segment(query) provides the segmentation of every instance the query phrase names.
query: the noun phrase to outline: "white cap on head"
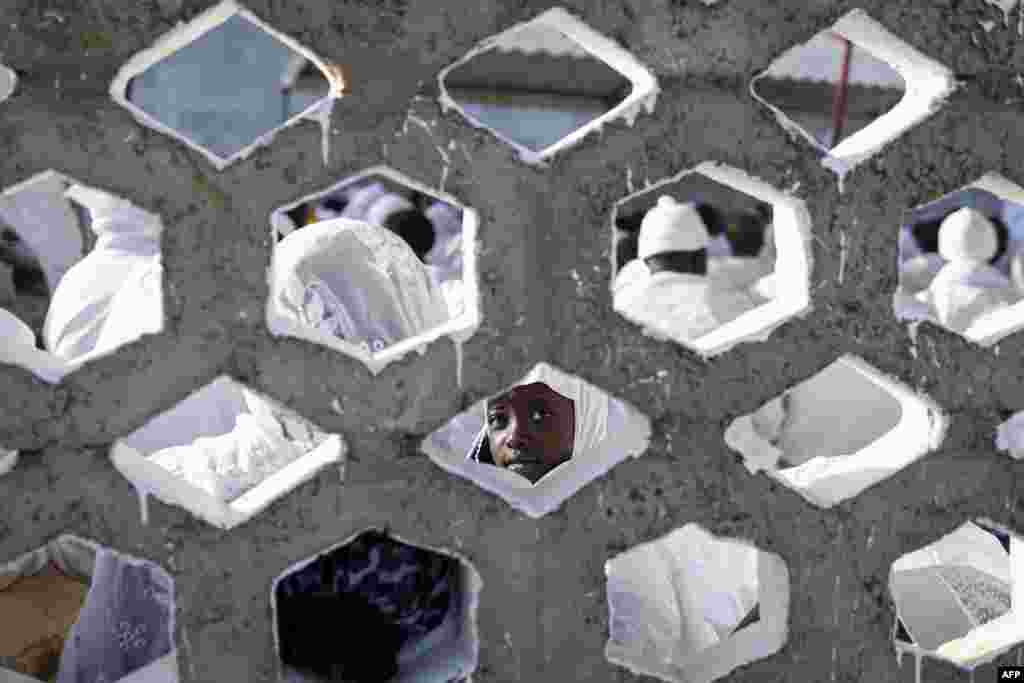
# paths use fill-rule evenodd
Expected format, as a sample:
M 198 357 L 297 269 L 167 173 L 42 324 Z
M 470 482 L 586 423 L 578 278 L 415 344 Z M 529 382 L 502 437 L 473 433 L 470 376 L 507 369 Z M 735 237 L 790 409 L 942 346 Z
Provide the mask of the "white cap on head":
M 942 221 L 939 231 L 939 254 L 949 262 L 962 262 L 966 261 L 984 263 L 994 257 L 998 249 L 998 238 L 996 230 L 991 221 L 981 213 L 971 207 L 964 207 L 950 214 Z
M 669 196 L 663 196 L 658 199 L 657 205 L 648 211 L 642 220 L 638 243 L 638 258 L 644 259 L 650 256 L 666 252 L 683 251 L 696 251 L 707 247 L 710 241 L 709 233 L 693 203 L 681 204 Z

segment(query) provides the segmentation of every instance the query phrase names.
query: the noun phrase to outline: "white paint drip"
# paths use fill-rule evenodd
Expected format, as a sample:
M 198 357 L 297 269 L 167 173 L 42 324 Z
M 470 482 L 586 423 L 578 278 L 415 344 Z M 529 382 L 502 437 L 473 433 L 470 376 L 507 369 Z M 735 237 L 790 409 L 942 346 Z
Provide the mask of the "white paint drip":
M 424 129 L 434 144 L 435 148 L 442 160 L 442 167 L 441 178 L 439 184 L 439 188 L 443 193 L 450 168 L 451 160 L 449 155 L 441 144 L 438 143 L 434 135 L 430 124 L 417 116 L 411 112 L 407 112 L 405 121 L 403 124 L 403 132 L 404 132 L 410 120 Z
M 627 192 L 630 194 L 634 193 L 635 189 L 633 181 L 633 174 L 631 166 L 627 165 L 626 170 L 626 182 Z
M 846 253 L 847 237 L 845 231 L 841 229 L 840 232 L 840 259 L 838 277 L 838 281 L 841 285 L 844 280 L 844 276 L 846 264 Z
M 150 491 L 134 483 L 134 487 L 139 498 L 141 522 L 143 526 L 147 526 L 149 521 L 148 510 L 148 498 L 150 494 Z
M 919 651 L 915 651 L 914 655 L 915 659 L 915 683 L 921 683 L 922 677 L 922 656 Z
M 866 547 L 869 551 L 874 542 L 875 534 L 875 529 L 877 528 L 873 524 L 870 529 L 866 544 Z
M 978 20 L 978 23 L 985 32 L 988 33 L 992 31 L 996 25 L 997 22 L 989 20 L 987 21 Z
M 455 347 L 457 374 L 457 387 L 460 388 L 463 386 L 463 375 L 464 353 L 463 343 L 461 341 L 452 339 Z
M 330 407 L 332 411 L 339 415 L 344 415 L 344 411 L 338 398 L 334 397 L 331 402 Z

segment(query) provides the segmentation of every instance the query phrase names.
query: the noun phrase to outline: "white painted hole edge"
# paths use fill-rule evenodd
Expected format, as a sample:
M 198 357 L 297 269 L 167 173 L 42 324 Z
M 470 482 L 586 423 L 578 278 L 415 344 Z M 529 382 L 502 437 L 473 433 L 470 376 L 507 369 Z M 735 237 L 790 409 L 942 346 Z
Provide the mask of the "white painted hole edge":
M 0 63 L 0 102 L 2 102 L 13 94 L 18 84 L 18 78 L 14 71 Z
M 939 447 L 948 427 L 948 418 L 937 404 L 925 395 L 916 393 L 904 384 L 886 375 L 856 356 L 844 354 L 831 365 L 843 364 L 855 370 L 892 396 L 900 405 L 901 414 L 898 424 L 886 433 L 855 453 L 837 457 L 815 457 L 798 466 L 777 470 L 756 463 L 781 452 L 756 433 L 750 413 L 735 419 L 724 432 L 724 439 L 729 448 L 743 455 L 746 468 L 753 473 L 763 468 L 767 475 L 799 494 L 810 504 L 823 508 L 829 508 L 856 495 L 889 477 Z
M 559 508 L 563 503 L 596 478 L 602 476 L 624 460 L 641 456 L 647 449 L 652 431 L 649 418 L 623 400 L 614 397 L 594 385 L 590 386 L 606 395 L 609 401 L 607 435 L 598 453 L 579 454 L 550 471 L 533 485 L 522 476 L 496 466 L 474 462 L 466 458 L 484 422 L 486 402 L 519 385 L 522 380 L 476 403 L 427 436 L 421 443 L 420 450 L 445 471 L 472 481 L 481 488 L 506 500 L 511 506 L 532 518 L 539 518 Z M 570 375 L 546 363 L 539 363 L 535 368 L 544 367 L 548 372 L 566 377 Z
M 662 663 L 609 638 L 605 648 L 605 657 L 610 662 L 624 667 L 635 673 L 658 678 L 673 683 L 708 683 L 724 676 L 736 668 L 777 653 L 788 640 L 788 621 L 790 601 L 790 578 L 786 563 L 779 555 L 755 548 L 757 553 L 759 620 L 749 625 L 709 648 L 695 652 L 681 661 Z M 755 547 L 746 541 L 709 534 L 699 525 L 690 523 L 673 531 L 658 539 L 634 547 L 605 562 L 605 572 L 608 585 L 609 624 L 615 619 L 616 609 L 611 585 L 625 569 L 618 569 L 624 560 L 641 548 L 670 542 L 673 536 L 684 536 L 694 528 L 712 537 L 715 542 L 738 544 Z M 655 596 L 651 601 L 669 600 L 673 598 Z
M 839 19 L 829 30 L 837 33 L 891 66 L 902 76 L 906 85 L 906 92 L 898 104 L 864 128 L 846 139 L 826 154 L 821 163 L 838 176 L 840 188 L 847 173 L 882 149 L 908 130 L 924 120 L 940 108 L 945 100 L 957 87 L 954 74 L 951 70 L 912 47 L 891 32 L 861 9 L 854 9 Z M 811 135 L 779 109 L 758 95 L 754 87 L 765 71 L 753 78 L 748 91 L 755 99 L 772 111 L 783 128 L 815 144 Z
M 340 435 L 332 434 L 318 446 L 267 477 L 237 498 L 227 502 L 213 496 L 156 463 L 126 442 L 127 436 L 117 440 L 112 444 L 110 457 L 115 468 L 132 483 L 140 498 L 143 524 L 148 524 L 147 497 L 151 495 L 169 505 L 180 507 L 209 524 L 228 531 L 244 523 L 259 514 L 276 501 L 313 478 L 329 465 L 340 464 L 347 454 L 347 445 Z M 159 415 L 164 415 L 218 381 L 225 381 L 245 387 L 228 376 L 224 375 L 192 392 L 187 397 Z
M 1005 614 L 973 629 L 963 637 L 945 643 L 934 651 L 897 639 L 899 613 L 895 614 L 892 636 L 892 642 L 899 661 L 905 653 L 915 657 L 919 673 L 921 658 L 931 658 L 949 663 L 965 671 L 972 671 L 977 667 L 991 662 L 1024 642 L 1024 539 L 1004 525 L 998 524 L 986 519 L 980 519 L 976 521 L 1009 533 L 1010 539 L 1010 569 L 1013 579 L 1011 599 L 1011 610 Z M 925 556 L 931 546 L 941 543 L 944 539 L 972 526 L 974 522 L 968 521 L 934 543 L 901 556 L 893 564 L 890 571 L 890 587 L 893 573 L 901 562 L 906 562 L 912 556 Z M 936 557 L 930 564 L 939 563 Z
M 126 108 L 140 124 L 173 138 L 205 157 L 219 172 L 238 160 L 246 158 L 257 149 L 269 145 L 277 134 L 303 120 L 320 122 L 324 139 L 324 157 L 328 156 L 327 150 L 328 130 L 323 121 L 328 120 L 335 101 L 341 97 L 343 84 L 331 75 L 327 62 L 292 38 L 278 31 L 233 0 L 224 1 L 206 10 L 187 23 L 182 22 L 155 41 L 153 45 L 136 54 L 121 67 L 110 86 L 109 94 L 116 103 Z M 234 16 L 240 16 L 270 34 L 313 63 L 330 83 L 330 94 L 251 143 L 247 147 L 228 157 L 222 157 L 161 122 L 128 100 L 127 89 L 130 80 L 167 57 L 188 45 Z
M 70 534 L 62 534 L 36 549 L 25 553 L 0 566 L 0 577 L 12 574 L 22 576 L 36 574 L 52 561 L 64 572 L 91 578 L 94 567 L 95 554 L 103 547 L 95 542 Z M 179 683 L 178 653 L 174 637 L 176 627 L 175 613 L 172 609 L 169 626 L 172 636 L 172 651 L 113 683 Z M 40 683 L 37 679 L 21 675 L 10 670 L 0 669 L 0 683 Z M 123 558 L 135 561 L 140 559 L 110 547 Z M 171 585 L 171 603 L 175 605 L 176 595 L 173 579 Z
M 436 647 L 400 663 L 400 672 L 394 680 L 398 683 L 424 683 L 443 680 L 453 680 L 471 676 L 477 669 L 479 658 L 479 630 L 477 622 L 477 612 L 484 581 L 475 566 L 464 554 L 449 549 L 421 544 L 389 531 L 387 536 L 401 543 L 448 556 L 460 562 L 460 592 L 458 636 L 441 643 Z M 378 528 L 367 527 L 301 561 L 292 564 L 273 580 L 270 591 L 271 621 L 274 644 L 279 666 L 279 681 L 286 682 L 285 668 L 280 659 L 280 635 L 278 625 L 276 594 L 278 585 L 284 578 L 316 561 L 319 556 L 329 553 L 350 543 L 365 532 Z
M 705 359 L 727 351 L 741 343 L 764 341 L 780 326 L 791 318 L 804 316 L 811 311 L 812 235 L 812 219 L 804 202 L 739 169 L 714 161 L 709 161 L 648 186 L 617 201 L 613 207 L 611 217 L 612 236 L 614 241 L 615 223 L 621 205 L 639 196 L 656 191 L 693 173 L 700 173 L 713 180 L 772 205 L 774 232 L 777 256 L 774 271 L 776 294 L 774 299 L 743 314 L 698 339 L 691 340 L 673 330 L 670 322 L 660 329 L 655 330 L 632 318 L 625 312 L 616 308 L 617 312 L 628 320 L 644 327 L 644 333 L 655 338 L 667 338 L 695 352 Z M 617 273 L 614 247 L 611 251 L 612 284 Z
M 428 331 L 400 341 L 378 352 L 368 352 L 359 346 L 309 327 L 297 324 L 281 313 L 273 296 L 276 250 L 272 245 L 271 264 L 268 273 L 269 292 L 266 316 L 268 328 L 272 335 L 295 337 L 323 345 L 359 360 L 376 376 L 387 366 L 414 351 L 423 355 L 429 345 L 444 336 L 449 337 L 458 348 L 473 336 L 482 322 L 477 257 L 480 218 L 477 211 L 466 206 L 454 196 L 428 186 L 386 165 L 377 165 L 363 170 L 325 189 L 315 192 L 275 209 L 271 215 L 271 244 L 276 245 L 276 231 L 286 235 L 290 231 L 283 217 L 285 213 L 306 202 L 311 201 L 373 176 L 380 176 L 460 208 L 463 216 L 463 228 L 462 243 L 464 308 L 462 314 Z
M 483 40 L 463 57 L 440 72 L 438 76 L 439 102 L 443 112 L 454 110 L 473 126 L 484 130 L 515 149 L 521 162 L 533 165 L 542 165 L 552 156 L 579 143 L 589 133 L 602 128 L 607 122 L 622 118 L 632 127 L 643 109 L 649 114 L 654 110 L 660 89 L 653 73 L 614 41 L 594 30 L 562 7 L 554 7 L 527 21 L 519 23 L 500 33 Z M 445 85 L 445 78 L 450 71 L 467 62 L 477 55 L 492 48 L 504 48 L 517 34 L 534 26 L 553 29 L 577 44 L 591 56 L 607 64 L 632 82 L 632 92 L 620 104 L 546 148 L 538 152 L 520 145 L 468 114 L 451 98 Z

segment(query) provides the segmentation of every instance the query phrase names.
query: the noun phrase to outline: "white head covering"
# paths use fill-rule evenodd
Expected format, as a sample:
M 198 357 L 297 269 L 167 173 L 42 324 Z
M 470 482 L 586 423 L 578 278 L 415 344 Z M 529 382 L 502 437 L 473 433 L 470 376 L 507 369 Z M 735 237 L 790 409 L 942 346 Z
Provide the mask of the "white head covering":
M 706 248 L 710 241 L 709 233 L 693 203 L 681 204 L 668 195 L 659 198 L 656 206 L 649 210 L 642 220 L 638 244 L 638 258 L 643 259 L 663 252 L 680 251 L 694 251 Z
M 353 343 L 367 342 L 375 351 L 446 322 L 448 317 L 445 301 L 422 263 L 404 240 L 387 230 L 367 223 L 341 218 L 311 225 L 290 234 L 276 246 L 273 274 L 274 304 L 279 313 L 293 322 L 344 338 Z
M 988 218 L 973 208 L 965 207 L 950 214 L 942 221 L 939 232 L 939 254 L 949 262 L 962 262 L 967 261 L 983 263 L 991 259 L 998 251 L 998 238 L 995 228 Z
M 574 376 L 564 373 L 545 363 L 540 363 L 527 375 L 513 386 L 542 383 L 561 395 L 572 400 L 574 405 L 575 427 L 572 457 L 577 458 L 599 447 L 606 437 L 609 407 L 609 399 L 607 395 L 595 387 Z M 487 441 L 486 402 L 481 402 L 483 425 L 468 456 L 471 460 L 479 460 L 480 450 Z

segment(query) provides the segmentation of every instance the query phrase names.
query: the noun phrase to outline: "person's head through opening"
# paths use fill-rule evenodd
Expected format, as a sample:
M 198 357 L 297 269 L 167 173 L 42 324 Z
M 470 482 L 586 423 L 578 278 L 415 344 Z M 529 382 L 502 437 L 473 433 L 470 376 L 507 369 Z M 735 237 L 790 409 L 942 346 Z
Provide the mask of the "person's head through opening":
M 426 256 L 431 250 L 435 241 L 435 232 L 433 224 L 420 210 L 414 208 L 395 212 L 388 215 L 382 222 L 383 226 L 398 235 L 410 246 L 421 261 L 425 260 Z
M 753 259 L 759 257 L 766 244 L 766 228 L 771 219 L 769 211 L 762 207 L 756 209 L 745 210 L 735 215 L 728 222 L 725 228 L 725 233 L 733 252 L 736 257 Z
M 994 225 L 985 215 L 970 207 L 964 207 L 948 215 L 942 222 L 938 232 L 938 251 L 941 257 L 950 263 L 982 265 L 990 261 L 996 256 L 999 249 L 998 233 Z
M 940 233 L 944 224 L 956 215 L 960 216 L 954 222 L 965 220 L 965 216 L 972 216 L 975 220 L 980 219 L 985 220 L 995 232 L 996 242 L 996 249 L 987 262 L 992 265 L 1004 254 L 1009 245 L 1009 230 L 1003 222 L 994 217 L 990 217 L 970 207 L 962 207 L 938 219 L 921 221 L 912 225 L 910 229 L 914 239 L 921 251 L 925 253 L 939 253 L 945 260 L 950 260 L 941 254 L 940 243 Z
M 710 241 L 709 231 L 696 207 L 691 203 L 681 204 L 670 196 L 661 196 L 654 207 L 647 212 L 641 224 L 638 246 L 638 257 L 644 261 L 651 273 L 670 272 L 700 276 L 707 276 L 707 246 Z
M 487 402 L 486 410 L 486 445 L 492 464 L 512 471 L 535 483 L 552 470 L 572 458 L 575 435 L 575 406 L 573 401 L 550 388 L 547 384 L 537 382 L 518 386 Z
M 49 291 L 46 276 L 38 257 L 14 229 L 3 225 L 0 229 L 0 262 L 8 266 L 11 270 L 11 278 L 16 293 L 20 295 L 37 296 L 49 296 Z

